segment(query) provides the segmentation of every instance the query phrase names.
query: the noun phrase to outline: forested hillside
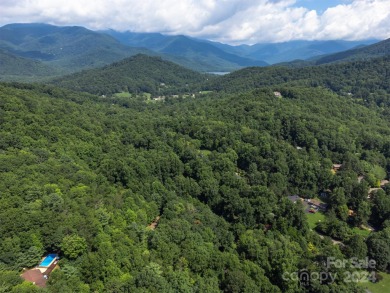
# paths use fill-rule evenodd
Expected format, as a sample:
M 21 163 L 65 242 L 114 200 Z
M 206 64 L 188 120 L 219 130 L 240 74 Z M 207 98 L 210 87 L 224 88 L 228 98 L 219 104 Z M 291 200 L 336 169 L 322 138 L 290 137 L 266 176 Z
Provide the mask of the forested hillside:
M 190 68 L 204 72 L 217 71 L 228 71 L 235 70 L 247 66 L 266 66 L 268 64 L 260 59 L 257 59 L 244 56 L 239 52 L 232 52 L 223 48 L 219 48 L 218 43 L 209 42 L 205 40 L 196 39 L 180 35 L 178 36 L 169 36 L 156 33 L 145 33 L 119 32 L 110 30 L 105 32 L 118 40 L 122 43 L 131 46 L 142 47 L 171 56 L 173 61 L 179 57 L 191 62 Z M 231 46 L 225 45 L 226 47 L 231 48 Z
M 50 71 L 61 67 L 64 75 L 84 69 L 100 67 L 137 54 L 146 54 L 152 56 L 159 56 L 191 69 L 203 72 L 236 70 L 248 66 L 266 66 L 265 62 L 235 55 L 204 42 L 198 41 L 182 36 L 170 37 L 162 48 L 156 48 L 152 46 L 151 50 L 141 42 L 131 46 L 123 44 L 108 34 L 91 30 L 78 26 L 57 26 L 40 23 L 16 23 L 0 27 L 0 49 L 16 57 L 22 57 L 32 62 L 41 61 L 48 69 L 47 76 L 54 76 Z M 8 80 L 17 80 L 12 72 L 17 71 L 17 75 L 22 76 L 27 67 L 15 67 L 10 72 L 3 71 Z M 114 36 L 122 34 L 117 32 Z M 0 63 L 3 56 L 0 55 Z M 40 77 L 39 73 L 36 78 Z
M 11 55 L 24 58 L 32 63 L 38 61 L 42 62 L 47 69 L 46 76 L 54 76 L 53 71 L 60 67 L 63 74 L 77 71 L 83 69 L 101 66 L 141 53 L 154 54 L 147 49 L 135 48 L 123 45 L 110 36 L 89 30 L 85 28 L 76 26 L 61 27 L 45 24 L 11 24 L 0 27 L 0 48 L 4 51 Z M 11 71 L 4 70 L 4 75 L 15 75 L 13 72 L 17 71 L 18 75 L 22 75 L 27 70 L 29 70 L 28 66 L 19 63 L 19 66 L 15 66 Z M 41 69 L 37 74 L 37 77 L 44 73 Z
M 53 84 L 75 90 L 88 92 L 95 94 L 110 94 L 122 92 L 133 93 L 137 93 L 146 92 L 154 95 L 167 93 L 174 94 L 192 91 L 197 88 L 209 78 L 212 79 L 212 76 L 199 73 L 185 68 L 171 62 L 162 60 L 160 57 L 152 57 L 140 54 L 101 68 L 87 70 L 53 80 Z
M 261 86 L 255 79 L 245 85 L 237 78 L 238 93 L 219 92 L 195 99 L 177 99 L 159 103 L 147 103 L 140 99 L 129 98 L 124 106 L 123 101 L 57 88 L 52 86 L 4 83 L 0 86 L 0 287 L 5 292 L 273 292 L 364 292 L 364 287 L 354 282 L 345 282 L 344 274 L 365 273 L 357 268 L 326 266 L 326 259 L 331 256 L 338 260 L 369 257 L 377 262 L 376 270 L 383 271 L 390 268 L 390 188 L 380 190 L 368 199 L 368 189 L 387 177 L 390 170 L 390 123 L 379 111 L 362 106 L 325 88 L 284 85 L 283 97 L 275 97 L 273 86 L 247 91 L 241 89 Z M 57 251 L 60 255 L 59 268 L 53 271 L 44 290 L 25 282 L 19 276 L 22 268 L 35 266 L 43 254 Z M 291 202 L 286 196 L 296 194 L 306 198 L 316 198 L 321 193 L 327 194 L 328 209 L 325 221 L 313 230 L 301 204 Z M 336 279 L 313 279 L 307 284 L 300 284 L 296 275 L 301 270 L 339 274 Z M 357 235 L 354 231 L 369 223 L 377 230 L 366 236 Z M 235 79 L 220 79 L 226 87 L 234 86 Z M 274 72 L 277 79 L 281 68 L 258 71 Z M 331 170 L 335 163 L 343 165 L 337 172 Z M 335 245 L 328 236 L 343 242 Z
M 279 43 L 261 43 L 250 45 L 245 44 L 234 46 L 202 39 L 197 39 L 185 36 L 167 35 L 156 33 L 119 32 L 114 30 L 102 31 L 112 36 L 125 45 L 136 47 L 144 47 L 154 51 L 171 53 L 175 56 L 184 56 L 189 57 L 189 60 L 198 61 L 199 70 L 208 68 L 210 72 L 212 67 L 223 66 L 227 69 L 232 68 L 236 69 L 240 66 L 252 66 L 256 65 L 254 61 L 264 61 L 271 64 L 299 59 L 304 60 L 318 56 L 330 54 L 368 45 L 378 42 L 378 40 L 343 41 L 339 40 L 311 41 L 304 40 L 283 42 Z M 220 71 L 224 67 L 218 67 Z
M 264 44 L 262 43 L 249 46 L 247 45 L 241 45 L 230 49 L 234 51 L 232 52 L 238 51 L 249 58 L 258 59 L 263 60 L 272 64 L 291 61 L 294 60 L 308 60 L 318 58 L 327 55 L 352 49 L 356 47 L 363 47 L 379 41 L 374 40 L 356 41 L 327 40 L 319 41 L 295 40 L 293 41 L 278 43 Z M 223 48 L 229 49 L 222 44 Z
M 376 58 L 390 55 L 390 39 L 389 39 L 364 47 L 345 51 L 318 58 L 316 58 L 316 64 L 318 65 L 328 63 L 341 62 L 361 60 L 367 60 L 372 58 Z
M 344 96 L 348 96 L 357 100 L 366 105 L 371 105 L 386 106 L 386 112 L 390 103 L 390 67 L 390 56 L 376 58 L 366 61 L 357 61 L 317 66 L 313 66 L 298 68 L 291 68 L 279 66 L 263 68 L 255 67 L 246 68 L 218 78 L 209 82 L 208 89 L 226 92 L 228 93 L 245 91 L 265 86 L 272 86 L 276 89 L 285 86 L 324 87 Z
M 296 41 L 284 43 L 233 46 L 184 36 L 169 36 L 158 34 L 107 31 L 103 32 L 95 31 L 79 26 L 57 26 L 41 23 L 14 23 L 0 27 L 0 62 L 2 66 L 0 73 L 0 80 L 11 81 L 44 81 L 55 76 L 60 76 L 82 70 L 104 66 L 138 54 L 146 54 L 150 56 L 158 56 L 186 67 L 201 72 L 230 72 L 248 66 L 267 66 L 265 59 L 272 63 L 289 60 L 300 59 L 305 59 L 327 53 L 337 52 L 363 44 L 370 44 L 375 41 Z M 389 39 L 372 45 L 331 55 L 319 57 L 310 61 L 301 61 L 293 64 L 303 66 L 336 62 L 365 59 L 389 55 Z M 12 58 L 16 66 L 7 66 Z
M 5 81 L 10 80 L 29 81 L 33 81 L 39 78 L 50 76 L 61 75 L 59 74 L 64 73 L 58 68 L 51 67 L 46 65 L 39 61 L 25 58 L 14 55 L 4 50 L 0 49 L 0 80 Z

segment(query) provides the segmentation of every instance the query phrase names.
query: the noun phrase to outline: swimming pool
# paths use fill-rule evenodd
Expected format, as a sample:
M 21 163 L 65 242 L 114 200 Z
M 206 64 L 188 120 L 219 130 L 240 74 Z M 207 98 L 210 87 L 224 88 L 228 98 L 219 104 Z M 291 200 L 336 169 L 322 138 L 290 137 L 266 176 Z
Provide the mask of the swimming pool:
M 54 261 L 57 257 L 57 254 L 48 254 L 45 258 L 39 265 L 41 267 L 49 267 Z

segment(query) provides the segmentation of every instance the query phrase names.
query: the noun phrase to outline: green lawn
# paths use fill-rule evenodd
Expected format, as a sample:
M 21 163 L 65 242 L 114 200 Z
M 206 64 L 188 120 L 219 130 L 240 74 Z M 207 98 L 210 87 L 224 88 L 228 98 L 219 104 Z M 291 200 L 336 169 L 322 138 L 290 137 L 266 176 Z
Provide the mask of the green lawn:
M 119 93 L 115 93 L 114 96 L 116 97 L 127 98 L 133 96 L 128 92 L 121 92 Z
M 352 230 L 353 233 L 356 234 L 360 235 L 366 238 L 367 238 L 370 233 L 370 231 L 365 229 L 361 229 L 357 227 L 354 227 Z
M 199 150 L 198 152 L 203 155 L 206 156 L 210 155 L 212 152 L 209 150 Z
M 212 91 L 201 91 L 198 93 L 203 95 L 204 94 L 208 94 L 214 92 Z
M 369 290 L 370 292 L 375 293 L 380 293 L 389 292 L 390 286 L 390 274 L 382 273 L 379 274 L 384 278 L 380 281 L 381 282 L 375 283 L 369 282 L 359 283 L 359 285 Z
M 324 221 L 325 217 L 325 215 L 321 212 L 318 212 L 314 213 L 306 213 L 310 229 L 314 230 L 318 222 Z
M 318 222 L 323 221 L 324 221 L 325 217 L 325 215 L 321 212 L 318 212 L 314 213 L 306 213 L 310 229 L 314 230 Z M 361 229 L 358 227 L 353 227 L 355 228 L 351 229 L 354 234 L 362 235 L 362 236 L 366 238 L 369 236 L 370 232 L 370 231 L 365 229 Z

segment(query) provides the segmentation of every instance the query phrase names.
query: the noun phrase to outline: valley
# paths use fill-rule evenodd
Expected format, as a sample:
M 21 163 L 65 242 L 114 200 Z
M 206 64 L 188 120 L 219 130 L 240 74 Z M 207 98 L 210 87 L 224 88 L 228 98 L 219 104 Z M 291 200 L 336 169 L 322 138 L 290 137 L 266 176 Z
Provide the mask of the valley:
M 390 253 L 390 56 L 389 39 L 381 41 L 298 41 L 283 43 L 234 46 L 182 36 L 108 31 L 92 31 L 82 27 L 62 27 L 44 24 L 10 24 L 0 28 L 0 289 L 4 292 L 273 292 L 385 292 L 389 281 Z M 368 259 L 373 267 L 356 266 L 352 260 L 362 263 Z M 347 276 L 359 276 L 359 280 L 345 281 Z M 287 55 L 301 60 L 285 59 Z

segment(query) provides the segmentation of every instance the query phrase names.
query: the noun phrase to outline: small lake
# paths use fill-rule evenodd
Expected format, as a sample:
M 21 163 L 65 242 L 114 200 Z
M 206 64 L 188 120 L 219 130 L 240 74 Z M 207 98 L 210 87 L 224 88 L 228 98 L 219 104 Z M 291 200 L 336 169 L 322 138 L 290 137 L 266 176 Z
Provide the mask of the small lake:
M 208 74 L 221 75 L 225 75 L 231 73 L 229 72 L 207 72 Z

